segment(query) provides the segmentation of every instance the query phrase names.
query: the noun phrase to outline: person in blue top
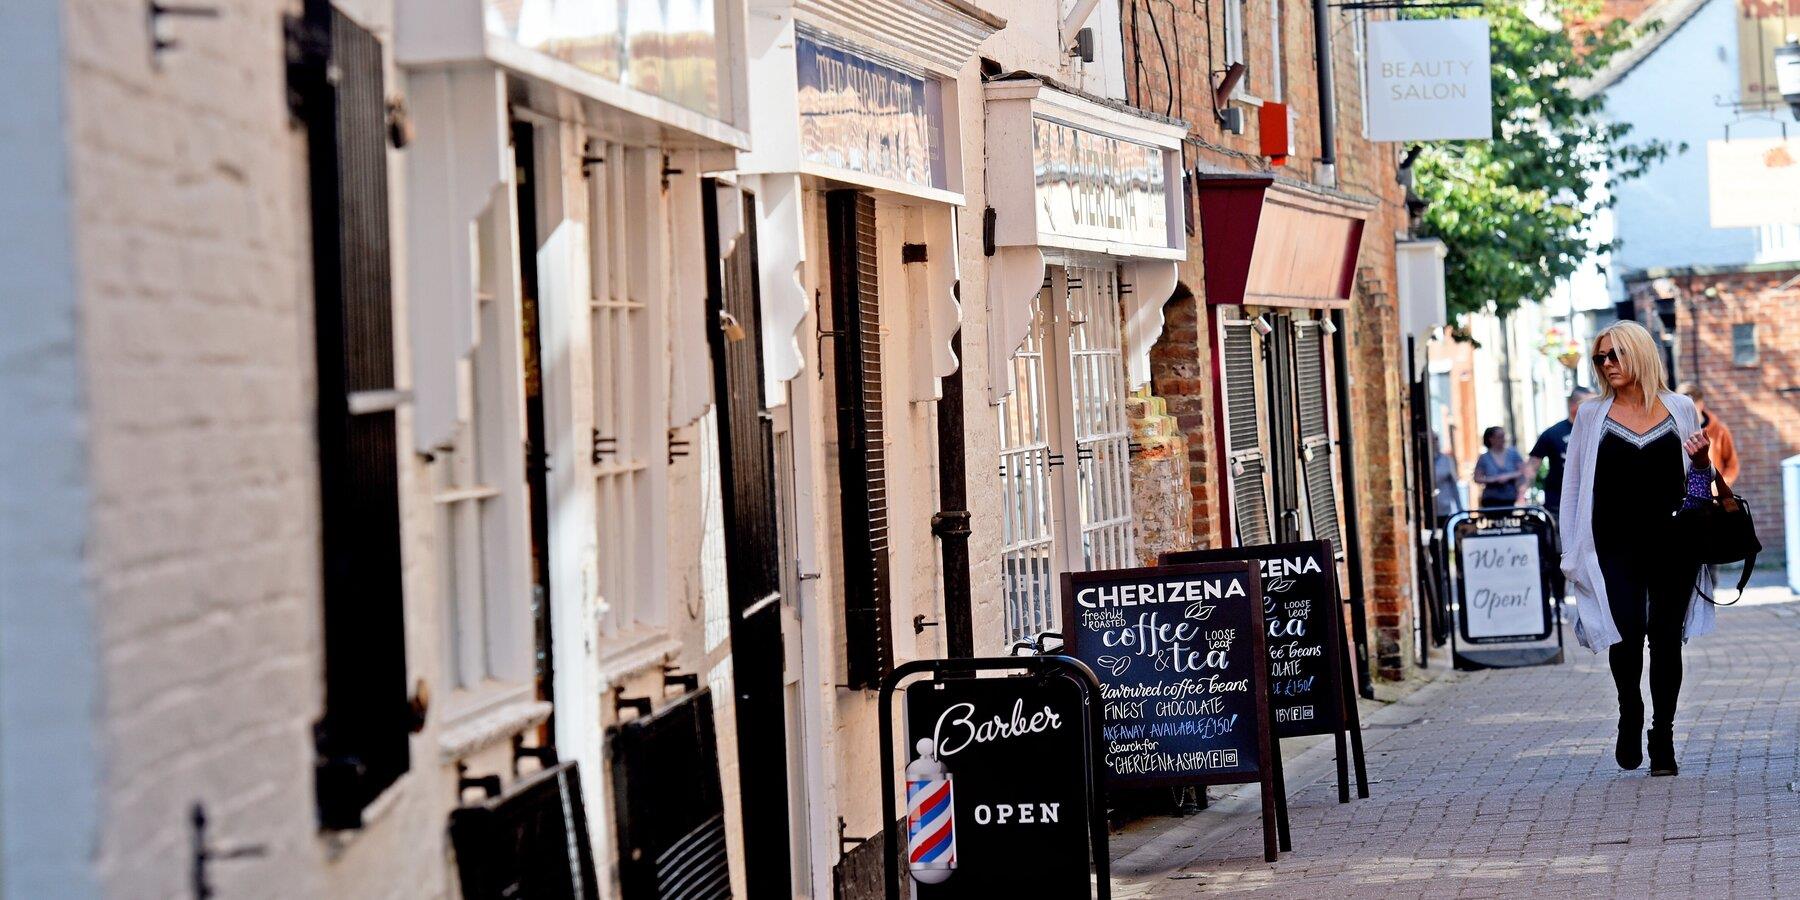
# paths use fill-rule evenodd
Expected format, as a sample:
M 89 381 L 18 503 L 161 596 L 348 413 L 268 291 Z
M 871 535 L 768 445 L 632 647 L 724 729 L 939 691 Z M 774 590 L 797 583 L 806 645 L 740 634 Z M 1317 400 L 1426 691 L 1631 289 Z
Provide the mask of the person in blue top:
M 1544 479 L 1543 507 L 1554 515 L 1559 511 L 1566 452 L 1578 408 L 1594 392 L 1584 387 L 1576 387 L 1567 397 L 1568 417 L 1543 431 L 1532 448 L 1525 466 L 1525 476 L 1519 483 L 1519 505 L 1525 504 L 1527 490 L 1536 480 L 1540 467 L 1548 461 L 1549 467 Z
M 1509 445 L 1507 431 L 1499 426 L 1493 426 L 1483 432 L 1483 443 L 1487 450 L 1477 458 L 1471 481 L 1481 486 L 1479 508 L 1512 507 L 1518 501 L 1524 476 L 1524 461 L 1517 449 Z

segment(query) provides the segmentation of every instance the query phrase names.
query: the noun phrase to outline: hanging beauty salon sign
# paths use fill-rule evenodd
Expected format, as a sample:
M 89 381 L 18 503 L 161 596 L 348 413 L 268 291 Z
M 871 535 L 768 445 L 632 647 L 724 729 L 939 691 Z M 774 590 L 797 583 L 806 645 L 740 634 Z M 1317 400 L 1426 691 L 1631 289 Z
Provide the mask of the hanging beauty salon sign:
M 938 81 L 851 49 L 808 29 L 798 31 L 796 42 L 801 155 L 807 162 L 920 187 L 944 189 L 947 183 L 943 138 L 942 91 Z
M 1777 138 L 1739 138 L 1728 141 L 1714 140 L 1708 142 L 1707 151 L 1710 225 L 1714 228 L 1736 228 L 1800 223 L 1800 141 Z
M 1368 26 L 1366 66 L 1368 134 L 1375 141 L 1492 139 L 1489 26 L 1485 20 L 1467 19 L 1372 21 Z

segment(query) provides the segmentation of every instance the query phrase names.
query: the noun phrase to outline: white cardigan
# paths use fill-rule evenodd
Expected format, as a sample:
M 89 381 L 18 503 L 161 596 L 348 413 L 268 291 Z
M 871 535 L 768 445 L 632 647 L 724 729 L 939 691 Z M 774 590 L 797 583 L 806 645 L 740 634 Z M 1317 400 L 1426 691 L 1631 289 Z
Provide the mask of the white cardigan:
M 1567 450 L 1559 518 L 1563 550 L 1561 564 L 1569 593 L 1578 598 L 1578 618 L 1575 629 L 1578 643 L 1597 653 L 1622 640 L 1611 613 L 1602 572 L 1594 548 L 1592 529 L 1592 490 L 1597 452 L 1613 400 L 1606 398 L 1587 401 L 1578 408 Z M 1714 574 L 1711 566 L 1701 569 L 1700 584 L 1690 599 L 1684 622 L 1684 640 L 1710 633 L 1714 627 L 1714 606 L 1698 596 L 1700 589 L 1712 593 Z M 1683 441 L 1702 428 L 1699 415 L 1690 398 L 1667 391 L 1659 397 L 1674 418 L 1677 432 Z M 1690 462 L 1686 452 L 1681 453 L 1684 478 Z

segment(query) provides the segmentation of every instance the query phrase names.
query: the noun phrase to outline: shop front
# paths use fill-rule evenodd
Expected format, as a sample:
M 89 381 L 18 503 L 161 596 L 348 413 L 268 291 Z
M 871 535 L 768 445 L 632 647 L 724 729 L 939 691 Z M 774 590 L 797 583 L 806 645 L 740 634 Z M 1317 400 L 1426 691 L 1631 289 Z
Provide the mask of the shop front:
M 1185 124 L 1066 90 L 1033 75 L 992 80 L 985 86 L 988 199 L 990 397 L 1000 421 L 999 471 L 1003 492 L 1001 557 L 1006 641 L 1024 640 L 1056 628 L 1057 586 L 1061 572 L 1137 566 L 1131 484 L 1132 440 L 1126 417 L 1126 397 L 1150 380 L 1149 352 L 1162 329 L 1163 305 L 1174 291 L 1186 241 L 1180 145 Z
M 959 80 L 981 43 L 1005 23 L 957 0 L 805 0 L 761 8 L 750 23 L 753 143 L 733 177 L 756 201 L 763 359 L 781 512 L 783 603 L 770 606 L 792 648 L 783 682 L 791 713 L 785 727 L 788 744 L 805 750 L 789 756 L 795 894 L 853 896 L 880 879 L 879 843 L 856 840 L 881 833 L 874 749 L 877 687 L 896 662 L 946 653 L 934 522 L 944 521 L 938 477 L 948 466 L 960 473 L 960 439 L 940 456 L 938 402 L 961 368 L 953 343 L 960 327 L 958 226 L 965 199 Z
M 397 6 L 396 37 L 412 140 L 406 151 L 408 287 L 417 452 L 428 459 L 440 526 L 426 551 L 435 559 L 453 655 L 441 706 L 453 720 L 442 753 L 503 821 L 534 770 L 572 761 L 584 792 L 600 895 L 635 894 L 663 879 L 786 891 L 788 814 L 783 720 L 781 633 L 738 614 L 774 591 L 768 559 L 740 552 L 775 532 L 772 465 L 756 427 L 762 408 L 757 360 L 733 349 L 756 330 L 753 204 L 725 177 L 748 142 L 743 8 L 729 3 L 631 7 L 542 0 L 405 0 Z M 456 845 L 465 885 L 478 869 L 554 852 L 517 834 L 462 827 Z

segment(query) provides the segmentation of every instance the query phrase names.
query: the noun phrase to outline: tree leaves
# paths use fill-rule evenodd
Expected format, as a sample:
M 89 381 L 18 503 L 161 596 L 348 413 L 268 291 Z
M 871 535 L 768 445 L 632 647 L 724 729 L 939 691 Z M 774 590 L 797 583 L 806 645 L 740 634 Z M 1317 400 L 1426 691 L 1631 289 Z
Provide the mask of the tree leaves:
M 1676 148 L 1659 141 L 1631 143 L 1631 125 L 1601 120 L 1602 98 L 1577 96 L 1575 85 L 1597 73 L 1634 38 L 1623 19 L 1576 38 L 1562 23 L 1593 19 L 1600 6 L 1589 0 L 1548 0 L 1534 6 L 1489 1 L 1481 12 L 1491 22 L 1494 140 L 1486 142 L 1443 142 L 1427 144 L 1414 165 L 1415 191 L 1429 203 L 1422 216 L 1420 235 L 1444 240 L 1447 301 L 1450 315 L 1487 310 L 1503 316 L 1523 302 L 1538 302 L 1590 258 L 1615 246 L 1599 239 L 1588 226 L 1591 216 L 1614 203 L 1609 188 L 1638 177 Z M 1447 10 L 1419 10 L 1420 17 L 1451 15 Z

